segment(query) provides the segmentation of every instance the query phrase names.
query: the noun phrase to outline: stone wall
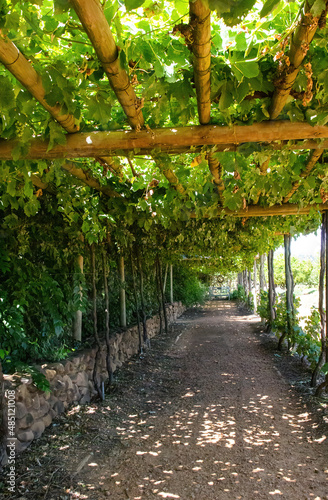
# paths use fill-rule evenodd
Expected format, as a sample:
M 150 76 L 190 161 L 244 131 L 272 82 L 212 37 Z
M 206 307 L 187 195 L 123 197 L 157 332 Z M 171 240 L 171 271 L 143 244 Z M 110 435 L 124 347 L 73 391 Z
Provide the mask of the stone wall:
M 87 404 L 96 393 L 92 379 L 95 357 L 97 349 L 91 348 L 76 353 L 71 357 L 61 362 L 41 365 L 40 370 L 50 382 L 51 392 L 42 392 L 33 385 L 31 379 L 14 375 L 5 375 L 5 390 L 15 389 L 16 397 L 16 407 L 15 434 L 17 438 L 16 445 L 16 453 L 20 453 L 30 445 L 33 440 L 41 436 L 46 427 L 50 425 L 55 417 L 66 410 L 71 404 Z M 111 339 L 112 365 L 114 371 L 132 356 L 138 353 L 139 341 L 137 326 L 133 326 L 113 335 Z M 174 322 L 186 309 L 180 302 L 167 306 L 168 323 Z M 106 343 L 102 349 L 98 373 L 99 381 L 106 381 L 108 377 L 106 366 Z M 159 333 L 159 319 L 157 315 L 147 320 L 148 334 L 150 338 Z

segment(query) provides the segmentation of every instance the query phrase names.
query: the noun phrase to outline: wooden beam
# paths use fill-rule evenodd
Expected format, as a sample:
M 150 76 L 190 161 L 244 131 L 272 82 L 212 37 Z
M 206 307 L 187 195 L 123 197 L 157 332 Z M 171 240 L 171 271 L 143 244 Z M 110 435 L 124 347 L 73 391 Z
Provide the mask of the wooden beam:
M 210 10 L 207 5 L 203 0 L 189 1 L 190 15 L 190 24 L 193 28 L 192 35 L 192 43 L 194 78 L 196 89 L 199 120 L 201 124 L 207 124 L 210 120 L 210 110 L 211 106 L 210 95 L 210 76 L 211 54 L 211 27 Z
M 288 56 L 289 60 L 287 64 L 283 62 L 285 66 L 283 71 L 279 78 L 272 100 L 270 111 L 270 118 L 273 119 L 277 118 L 285 105 L 294 84 L 302 63 L 307 53 L 310 44 L 314 36 L 318 26 L 318 22 L 321 16 L 315 18 L 311 13 L 311 7 L 308 2 L 304 2 L 304 10 L 297 28 L 292 37 Z M 328 2 L 324 2 L 326 6 Z
M 301 207 L 295 204 L 288 203 L 281 205 L 274 205 L 270 207 L 262 207 L 255 205 L 249 206 L 245 209 L 242 209 L 234 211 L 224 208 L 218 207 L 218 216 L 227 215 L 235 217 L 243 217 L 241 218 L 276 216 L 303 215 L 309 214 L 312 209 L 316 210 L 321 212 L 328 209 L 328 203 L 324 204 L 312 205 Z M 192 213 L 190 217 L 192 218 L 196 218 L 196 214 Z
M 126 72 L 121 66 L 119 60 L 119 50 L 116 44 L 99 0 L 70 0 L 93 46 L 112 87 L 133 129 L 139 130 L 143 126 L 144 122 L 143 116 L 141 110 L 142 106 L 140 101 L 137 97 Z
M 319 159 L 322 155 L 324 151 L 323 149 L 317 149 L 311 153 L 310 158 L 305 169 L 300 175 L 301 178 L 306 178 L 314 167 Z M 283 203 L 287 203 L 292 196 L 300 186 L 300 181 L 295 181 L 292 187 L 292 188 L 283 200 Z
M 59 103 L 54 106 L 50 106 L 45 99 L 45 90 L 43 86 L 41 76 L 38 74 L 30 63 L 13 43 L 7 37 L 2 34 L 0 29 L 0 60 L 4 65 L 13 75 L 53 117 L 67 132 L 74 133 L 79 130 L 79 126 L 74 116 L 70 114 L 63 114 Z
M 163 151 L 188 148 L 194 146 L 213 145 L 224 146 L 224 150 L 231 146 L 244 143 L 262 143 L 274 141 L 283 141 L 287 136 L 290 140 L 319 139 L 328 139 L 328 126 L 312 126 L 306 122 L 270 121 L 244 126 L 237 125 L 232 127 L 211 125 L 174 128 L 162 128 L 153 130 L 129 131 L 89 132 L 67 135 L 66 144 L 58 144 L 48 151 L 48 141 L 44 141 L 39 138 L 35 138 L 30 141 L 30 150 L 23 158 L 30 159 L 44 159 L 110 156 L 114 154 L 123 156 L 124 152 L 136 149 L 137 153 L 142 154 L 157 149 Z M 12 159 L 12 150 L 17 144 L 18 140 L 1 140 L 0 145 L 0 159 Z M 328 141 L 319 144 L 310 141 L 299 145 L 290 145 L 290 149 L 306 149 L 311 148 L 315 149 L 328 147 Z

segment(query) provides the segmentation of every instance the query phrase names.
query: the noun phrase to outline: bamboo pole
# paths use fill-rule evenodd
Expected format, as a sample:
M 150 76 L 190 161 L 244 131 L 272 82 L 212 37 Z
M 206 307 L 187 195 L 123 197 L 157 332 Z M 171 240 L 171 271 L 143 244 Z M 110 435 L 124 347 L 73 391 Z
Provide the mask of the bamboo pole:
M 71 0 L 71 3 L 79 18 L 87 34 L 106 73 L 110 83 L 133 129 L 139 130 L 143 126 L 144 122 L 141 110 L 141 105 L 129 80 L 128 74 L 121 66 L 119 60 L 119 50 L 116 44 L 99 0 Z
M 323 149 L 318 149 L 312 152 L 311 151 L 310 157 L 305 169 L 300 175 L 301 179 L 307 178 L 310 173 L 316 164 L 319 159 L 322 155 L 324 151 Z M 300 185 L 300 181 L 296 181 L 293 185 L 292 188 L 283 200 L 283 203 L 287 203 L 291 197 L 296 191 L 299 187 Z
M 130 131 L 96 131 L 67 135 L 66 144 L 57 144 L 49 151 L 49 142 L 37 138 L 31 139 L 29 152 L 21 158 L 34 159 L 70 158 L 109 156 L 126 151 L 137 149 L 139 154 L 143 154 L 156 148 L 173 151 L 177 149 L 180 153 L 182 147 L 188 147 L 204 145 L 221 145 L 225 147 L 249 142 L 256 143 L 265 143 L 273 141 L 283 141 L 287 136 L 290 140 L 321 139 L 328 139 L 328 126 L 312 126 L 305 122 L 271 121 L 244 126 L 238 124 L 232 127 L 211 125 L 181 127 L 177 128 L 161 128 L 152 130 Z M 1 140 L 0 145 L 0 159 L 12 160 L 12 150 L 17 144 L 19 140 Z M 322 149 L 328 147 L 328 141 L 318 144 L 310 141 L 299 145 L 290 145 L 290 149 Z
M 4 65 L 13 75 L 32 95 L 53 117 L 67 132 L 74 133 L 79 130 L 79 126 L 74 116 L 70 114 L 63 114 L 59 103 L 54 106 L 50 106 L 45 99 L 45 90 L 43 86 L 41 76 L 38 74 L 30 63 L 13 43 L 7 37 L 2 34 L 0 29 L 0 60 Z
M 210 10 L 206 2 L 199 0 L 189 2 L 190 16 L 190 25 L 193 27 L 192 36 L 193 41 L 191 46 L 193 54 L 193 62 L 194 78 L 196 90 L 199 120 L 201 124 L 207 124 L 210 120 L 210 110 L 211 106 L 210 95 L 210 76 L 211 54 L 211 27 Z
M 316 32 L 321 13 L 319 17 L 315 17 L 310 13 L 311 7 L 308 2 L 305 1 L 303 13 L 297 28 L 292 37 L 288 56 L 289 60 L 289 64 L 285 64 L 285 67 L 275 91 L 272 100 L 270 112 L 270 118 L 273 119 L 277 118 L 286 103 L 286 102 L 294 84 L 302 63 L 307 53 L 310 44 Z M 324 2 L 325 6 L 328 2 Z M 324 8 L 322 12 L 326 11 Z

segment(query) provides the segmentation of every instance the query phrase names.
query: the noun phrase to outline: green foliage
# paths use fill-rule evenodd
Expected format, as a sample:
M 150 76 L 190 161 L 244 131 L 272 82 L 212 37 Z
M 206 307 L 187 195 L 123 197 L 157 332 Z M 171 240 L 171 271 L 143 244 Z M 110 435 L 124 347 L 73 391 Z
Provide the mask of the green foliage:
M 232 291 L 231 298 L 233 300 L 237 300 L 241 302 L 245 302 L 246 300 L 246 296 L 244 288 L 242 285 L 238 285 L 237 289 Z
M 189 307 L 195 304 L 203 304 L 208 290 L 206 286 L 199 281 L 197 274 L 190 269 L 181 266 L 181 267 L 175 270 L 174 279 L 174 295 L 175 299 L 181 301 L 185 306 Z
M 257 308 L 257 312 L 260 316 L 262 318 L 267 322 L 271 321 L 270 320 L 269 298 L 268 292 L 264 290 L 260 290 L 260 300 Z
M 295 285 L 303 285 L 309 287 L 318 287 L 319 281 L 319 271 L 320 265 L 318 257 L 315 261 L 308 259 L 300 259 L 292 256 L 291 260 L 291 264 L 293 275 Z M 284 258 L 283 254 L 280 254 L 274 258 L 274 270 L 275 284 L 281 287 L 285 287 L 285 265 Z
M 303 329 L 299 327 L 295 328 L 293 339 L 296 344 L 295 350 L 302 358 L 306 357 L 312 369 L 314 369 L 319 359 L 320 354 L 321 350 L 321 334 L 320 315 L 318 311 L 315 307 L 311 307 L 311 314 L 306 320 Z

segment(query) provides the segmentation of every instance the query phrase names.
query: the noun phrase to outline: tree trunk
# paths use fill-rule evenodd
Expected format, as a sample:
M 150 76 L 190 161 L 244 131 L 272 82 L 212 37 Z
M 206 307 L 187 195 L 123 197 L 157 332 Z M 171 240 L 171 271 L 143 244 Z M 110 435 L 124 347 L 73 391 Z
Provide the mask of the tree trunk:
M 6 455 L 7 434 L 7 421 L 6 402 L 4 392 L 4 383 L 2 369 L 1 360 L 0 363 L 0 472 L 4 463 L 5 465 L 7 454 Z
M 109 385 L 112 385 L 114 380 L 113 376 L 113 372 L 111 360 L 110 356 L 111 356 L 110 334 L 109 313 L 109 300 L 108 285 L 108 281 L 107 277 L 108 273 L 106 254 L 105 248 L 103 250 L 103 274 L 104 282 L 105 304 L 105 335 L 107 351 L 106 354 L 106 364 L 109 380 Z
M 132 249 L 130 254 L 131 262 L 131 268 L 132 274 L 133 288 L 135 304 L 136 311 L 137 323 L 139 342 L 139 353 L 143 355 L 143 345 L 141 331 L 139 308 L 137 289 L 136 282 L 136 277 L 135 266 L 133 258 Z
M 163 291 L 165 295 L 166 287 L 168 272 L 168 264 L 166 264 L 164 277 L 163 290 Z
M 257 311 L 257 264 L 255 259 L 254 262 L 254 295 L 253 293 L 254 299 L 254 313 L 258 312 Z
M 247 274 L 247 270 L 246 268 L 243 272 L 243 286 L 246 298 L 247 298 L 248 294 L 248 283 Z
M 248 303 L 249 307 L 251 307 L 251 303 L 252 289 L 252 288 L 251 271 L 248 271 Z
M 125 278 L 124 259 L 123 255 L 120 255 L 119 260 L 119 267 L 120 289 L 119 293 L 120 301 L 120 326 L 124 329 L 127 325 L 126 318 L 126 306 L 125 285 Z
M 73 329 L 73 338 L 78 341 L 81 342 L 82 338 L 82 310 L 78 310 L 75 314 Z M 79 270 L 79 273 L 83 274 L 83 257 L 84 256 L 80 255 L 77 258 L 77 266 Z M 82 287 L 80 283 L 79 288 L 79 293 L 80 301 L 82 301 L 83 296 Z
M 140 296 L 141 302 L 142 317 L 143 329 L 143 340 L 144 344 L 148 347 L 150 347 L 150 341 L 148 337 L 147 326 L 147 320 L 145 308 L 144 293 L 144 279 L 142 265 L 140 257 L 140 254 L 139 247 L 137 247 L 137 258 L 139 273 Z
M 98 334 L 97 323 L 97 301 L 96 278 L 96 272 L 95 249 L 93 243 L 90 248 L 91 252 L 92 281 L 93 299 L 93 332 L 97 347 L 93 372 L 93 382 L 99 396 L 102 401 L 103 399 L 103 395 L 97 374 L 97 370 L 101 357 L 101 346 Z
M 271 249 L 268 253 L 268 274 L 269 294 L 268 292 L 269 298 L 269 320 L 268 329 L 269 331 L 272 327 L 276 316 L 275 305 L 275 293 L 274 276 L 274 272 L 273 261 L 274 253 Z
M 264 266 L 265 268 L 265 256 L 264 254 L 260 256 L 260 291 L 264 290 L 266 288 L 265 277 Z
M 173 264 L 171 264 L 170 267 L 170 302 L 172 305 L 174 301 L 173 286 Z
M 319 302 L 318 307 L 320 315 L 321 335 L 321 350 L 318 362 L 313 372 L 311 380 L 311 386 L 314 387 L 317 385 L 320 372 L 321 368 L 326 360 L 326 335 L 325 328 L 326 316 L 323 305 L 324 299 L 325 270 L 325 256 L 326 236 L 325 232 L 326 228 L 326 224 L 327 212 L 322 213 L 321 241 L 320 258 L 319 292 Z
M 243 275 L 242 273 L 238 273 L 237 281 L 237 285 L 243 286 Z
M 294 307 L 293 300 L 294 284 L 292 271 L 291 266 L 291 254 L 290 250 L 291 242 L 291 236 L 285 233 L 284 238 L 285 264 L 286 293 L 287 324 L 287 328 L 282 334 L 279 339 L 278 346 L 278 350 L 282 350 L 284 341 L 287 336 L 288 342 L 288 347 L 290 347 L 291 338 L 293 334 L 294 316 Z

